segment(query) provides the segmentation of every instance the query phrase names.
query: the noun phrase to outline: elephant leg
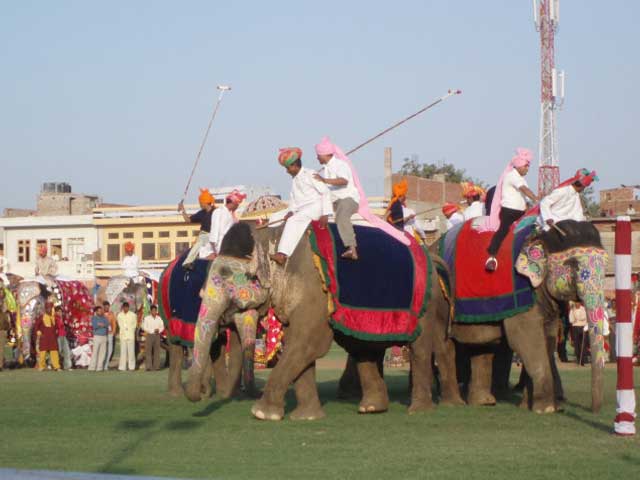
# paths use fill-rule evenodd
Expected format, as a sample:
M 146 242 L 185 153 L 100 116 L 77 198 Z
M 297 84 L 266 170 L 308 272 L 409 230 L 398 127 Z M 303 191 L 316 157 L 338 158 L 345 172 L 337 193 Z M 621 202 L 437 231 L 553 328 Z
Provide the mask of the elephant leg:
M 291 326 L 286 329 L 284 335 L 286 344 L 283 354 L 270 375 L 261 398 L 252 406 L 252 413 L 256 418 L 266 420 L 281 420 L 284 415 L 284 396 L 290 384 L 313 362 L 325 354 L 329 349 L 334 335 L 324 316 L 313 319 L 311 315 L 307 315 L 299 323 L 291 322 Z M 304 312 L 315 310 L 310 308 Z
M 488 351 L 483 349 L 478 352 L 474 352 L 471 357 L 471 379 L 469 387 L 469 392 L 467 400 L 470 405 L 496 405 L 496 400 L 491 392 L 492 370 L 493 359 L 494 355 L 492 351 Z
M 203 370 L 201 378 L 201 383 L 200 388 L 203 398 L 209 398 L 213 395 L 212 381 L 214 374 L 214 369 L 213 362 L 211 356 L 205 357 Z
M 534 309 L 526 313 L 507 319 L 503 323 L 505 331 L 510 347 L 520 356 L 528 374 L 531 378 L 533 391 L 530 396 L 531 408 L 537 413 L 550 413 L 556 411 L 553 387 L 553 376 L 551 372 L 542 321 L 542 316 Z
M 408 410 L 410 414 L 433 409 L 433 403 L 431 389 L 433 382 L 432 353 L 432 333 L 430 328 L 421 333 L 421 334 L 411 346 L 411 367 L 410 371 L 411 387 L 411 403 Z
M 242 348 L 242 380 L 245 394 L 253 398 L 258 398 L 260 394 L 255 384 L 254 367 L 255 346 L 258 317 L 258 312 L 254 309 L 244 311 L 234 314 L 234 322 L 240 337 Z
M 359 413 L 373 413 L 388 411 L 389 401 L 387 387 L 378 369 L 378 357 L 375 355 L 365 355 L 357 357 L 357 369 L 361 382 L 363 395 L 358 408 Z
M 183 349 L 182 345 L 170 344 L 169 347 L 169 359 L 168 390 L 172 396 L 178 396 L 184 393 L 183 392 L 181 374 L 183 359 Z
M 210 288 L 203 301 L 200 310 L 195 330 L 193 354 L 193 361 L 191 367 L 189 368 L 187 384 L 185 388 L 185 394 L 188 399 L 194 402 L 200 401 L 202 393 L 202 386 L 205 381 L 205 374 L 210 382 L 211 371 L 207 369 L 211 361 L 210 352 L 212 342 L 217 338 L 220 318 L 229 303 L 226 295 L 224 295 L 222 290 Z
M 557 365 L 555 359 L 555 353 L 557 346 L 557 341 L 556 337 L 546 336 L 547 342 L 547 347 L 552 376 L 553 376 L 554 397 L 557 402 L 561 402 L 565 400 L 563 387 L 561 379 Z
M 342 375 L 339 381 L 337 397 L 341 399 L 360 398 L 362 397 L 362 390 L 357 368 L 356 362 L 353 356 L 349 355 Z
M 326 415 L 320 401 L 316 384 L 316 377 L 315 372 L 316 366 L 315 361 L 305 369 L 295 381 L 294 386 L 297 401 L 298 405 L 290 415 L 291 420 L 314 420 L 324 418 Z
M 448 337 L 448 320 L 444 321 L 440 321 L 436 318 L 434 322 L 434 333 L 432 338 L 434 351 L 440 378 L 441 394 L 440 404 L 447 405 L 464 405 L 464 401 L 461 396 L 457 378 L 456 359 L 456 350 L 455 345 L 452 339 Z M 446 309 L 445 313 L 440 312 L 436 315 L 447 315 L 442 319 L 448 319 L 448 303 L 442 307 Z
M 227 329 L 224 334 L 219 336 L 212 348 L 212 362 L 216 391 L 219 398 L 224 399 L 228 399 L 237 395 L 236 389 L 239 385 L 242 361 L 236 359 L 241 353 L 241 349 L 238 334 L 233 329 Z M 228 362 L 227 361 L 226 343 L 227 335 L 230 335 L 230 346 Z

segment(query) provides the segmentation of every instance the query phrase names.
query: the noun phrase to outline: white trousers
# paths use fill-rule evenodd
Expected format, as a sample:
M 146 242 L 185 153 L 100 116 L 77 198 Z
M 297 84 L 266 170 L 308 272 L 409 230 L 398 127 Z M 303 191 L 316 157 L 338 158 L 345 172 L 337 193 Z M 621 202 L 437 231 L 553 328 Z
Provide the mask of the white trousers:
M 322 206 L 319 204 L 313 204 L 302 208 L 291 216 L 286 222 L 278 247 L 278 252 L 290 256 L 294 251 L 299 242 L 311 221 L 318 220 L 322 215 Z
M 107 335 L 94 335 L 93 340 L 93 349 L 89 367 L 88 368 L 89 371 L 102 371 L 104 368 L 105 359 L 107 348 Z
M 127 363 L 129 370 L 135 370 L 136 363 L 135 352 L 135 342 L 134 338 L 129 340 L 120 340 L 120 353 L 119 364 L 118 369 L 123 371 L 127 369 Z

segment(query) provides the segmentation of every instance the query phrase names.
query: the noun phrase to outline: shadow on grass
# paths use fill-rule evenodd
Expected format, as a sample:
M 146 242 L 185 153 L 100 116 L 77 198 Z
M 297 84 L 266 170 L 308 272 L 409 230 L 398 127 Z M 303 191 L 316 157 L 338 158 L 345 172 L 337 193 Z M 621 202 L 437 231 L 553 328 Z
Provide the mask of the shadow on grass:
M 198 412 L 196 412 L 191 416 L 199 418 L 207 417 L 225 405 L 233 401 L 234 401 L 233 397 L 228 399 L 225 399 L 213 401 L 207 404 L 203 409 Z
M 581 423 L 590 427 L 596 430 L 606 433 L 612 433 L 613 429 L 612 424 L 607 424 L 583 417 L 574 412 L 565 410 L 565 411 L 559 413 L 559 414 Z

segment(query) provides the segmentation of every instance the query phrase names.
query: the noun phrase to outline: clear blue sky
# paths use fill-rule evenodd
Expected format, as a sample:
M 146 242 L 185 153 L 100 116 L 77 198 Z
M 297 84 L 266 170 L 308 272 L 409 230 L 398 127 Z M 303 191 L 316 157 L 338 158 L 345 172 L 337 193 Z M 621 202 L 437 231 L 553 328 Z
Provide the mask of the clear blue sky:
M 537 149 L 539 122 L 539 41 L 532 20 L 530 0 L 456 1 L 266 1 L 262 2 L 162 1 L 5 0 L 0 17 L 0 150 L 1 170 L 0 207 L 32 207 L 42 181 L 68 181 L 76 191 L 98 194 L 111 203 L 171 203 L 179 201 L 217 94 L 216 84 L 230 83 L 234 90 L 225 97 L 188 200 L 195 201 L 197 187 L 239 183 L 271 186 L 281 194 L 288 194 L 290 179 L 276 162 L 277 147 L 299 145 L 308 165 L 316 166 L 312 146 L 325 134 L 347 149 L 455 87 L 465 92 L 357 153 L 353 158 L 369 194 L 381 194 L 383 187 L 383 147 L 394 148 L 394 169 L 399 168 L 403 157 L 416 153 L 422 162 L 447 161 L 492 184 L 518 145 Z M 596 169 L 601 177 L 600 188 L 640 182 L 640 151 L 638 117 L 640 109 L 639 1 L 563 0 L 556 44 L 558 67 L 567 70 L 567 100 L 559 118 L 561 173 L 565 177 L 582 165 Z M 533 171 L 528 182 L 536 186 L 537 174 Z

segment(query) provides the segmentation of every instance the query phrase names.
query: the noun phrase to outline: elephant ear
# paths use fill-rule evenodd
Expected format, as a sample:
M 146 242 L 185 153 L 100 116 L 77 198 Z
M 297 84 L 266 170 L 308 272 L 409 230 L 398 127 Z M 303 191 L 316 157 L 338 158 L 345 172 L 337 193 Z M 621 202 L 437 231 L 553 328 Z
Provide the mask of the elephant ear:
M 542 244 L 539 242 L 534 242 L 525 246 L 519 255 L 516 262 L 516 271 L 522 275 L 528 277 L 533 287 L 536 288 L 542 284 L 547 268 L 547 257 Z

